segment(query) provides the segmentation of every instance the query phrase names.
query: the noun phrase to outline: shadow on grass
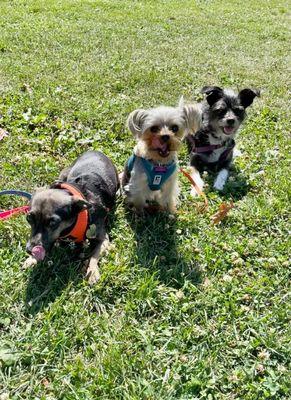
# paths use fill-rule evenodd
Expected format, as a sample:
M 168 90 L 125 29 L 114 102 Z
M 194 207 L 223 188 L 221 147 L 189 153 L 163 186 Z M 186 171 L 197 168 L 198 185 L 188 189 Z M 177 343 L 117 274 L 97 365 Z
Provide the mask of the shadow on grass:
M 181 288 L 186 280 L 190 280 L 192 283 L 197 284 L 201 283 L 201 273 L 199 267 L 191 257 L 187 261 L 184 257 L 182 253 L 178 251 L 178 239 L 176 218 L 171 218 L 165 213 L 156 213 L 152 215 L 146 215 L 142 217 L 137 216 L 127 209 L 126 216 L 135 234 L 137 245 L 137 253 L 138 263 L 144 268 L 157 274 L 158 279 L 166 284 L 177 288 Z
M 26 296 L 25 301 L 27 314 L 36 314 L 44 308 L 50 303 L 54 302 L 56 298 L 60 295 L 66 286 L 71 282 L 76 282 L 83 278 L 81 271 L 81 260 L 73 259 L 69 254 L 73 252 L 71 248 L 54 248 L 48 261 L 39 263 L 31 269 L 26 290 Z
M 241 200 L 244 196 L 245 197 L 250 189 L 250 187 L 247 182 L 246 179 L 240 170 L 240 169 L 235 166 L 232 166 L 230 172 L 230 178 L 227 182 L 223 193 L 223 197 L 226 199 L 232 199 L 235 201 Z
M 230 174 L 228 179 L 222 192 L 220 192 L 220 197 L 225 200 L 229 200 L 238 201 L 245 197 L 250 189 L 250 187 L 242 173 L 236 166 L 232 165 L 230 170 Z M 210 187 L 210 191 L 215 190 L 212 188 L 215 179 L 218 173 L 209 173 L 209 177 L 206 180 Z

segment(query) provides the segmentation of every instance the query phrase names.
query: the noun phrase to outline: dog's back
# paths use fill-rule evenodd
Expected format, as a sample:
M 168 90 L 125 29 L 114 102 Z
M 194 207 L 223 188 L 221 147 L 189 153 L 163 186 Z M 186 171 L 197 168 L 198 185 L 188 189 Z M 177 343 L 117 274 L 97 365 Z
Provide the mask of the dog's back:
M 116 169 L 111 160 L 104 154 L 98 151 L 88 151 L 79 157 L 70 168 L 66 177 L 66 181 L 75 185 L 85 194 L 88 193 L 101 195 L 107 207 L 111 207 L 115 199 L 116 193 L 119 187 L 119 181 Z

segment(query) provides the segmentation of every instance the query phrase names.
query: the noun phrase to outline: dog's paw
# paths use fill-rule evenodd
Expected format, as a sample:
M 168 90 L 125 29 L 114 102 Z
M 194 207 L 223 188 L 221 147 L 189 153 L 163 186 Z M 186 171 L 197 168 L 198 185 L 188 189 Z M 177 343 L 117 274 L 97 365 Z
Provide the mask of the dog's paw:
M 89 285 L 94 285 L 98 282 L 100 278 L 100 274 L 98 269 L 94 271 L 91 270 L 88 274 L 88 272 L 87 270 L 86 278 L 88 281 Z
M 213 186 L 214 189 L 218 191 L 223 191 L 225 183 L 224 181 L 224 183 L 220 182 L 215 182 Z
M 107 237 L 103 242 L 101 246 L 101 247 L 100 253 L 102 254 L 106 254 L 104 255 L 108 254 L 109 251 L 114 247 L 112 243 L 109 240 L 108 235 Z
M 214 189 L 218 191 L 222 191 L 223 190 L 229 174 L 229 171 L 226 169 L 222 169 L 218 174 L 213 186 Z
M 31 256 L 29 257 L 28 257 L 22 265 L 22 268 L 25 269 L 29 268 L 37 264 L 37 260 L 33 257 Z
M 90 285 L 94 285 L 95 284 L 99 281 L 100 277 L 100 271 L 99 273 L 98 262 L 94 259 L 92 259 L 88 262 L 87 267 L 85 274 L 85 277 Z
M 175 204 L 171 205 L 169 205 L 168 208 L 168 210 L 167 210 L 170 214 L 175 215 L 177 212 L 177 208 Z

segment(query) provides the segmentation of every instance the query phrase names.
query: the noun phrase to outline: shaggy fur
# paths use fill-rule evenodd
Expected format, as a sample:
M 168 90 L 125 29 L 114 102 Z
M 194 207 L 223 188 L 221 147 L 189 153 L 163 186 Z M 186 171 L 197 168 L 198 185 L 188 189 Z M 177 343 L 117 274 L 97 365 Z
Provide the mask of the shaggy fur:
M 133 111 L 129 116 L 127 123 L 128 127 L 137 140 L 137 143 L 134 149 L 134 154 L 139 157 L 149 160 L 155 165 L 165 166 L 174 161 L 177 162 L 177 153 L 179 148 L 186 133 L 197 130 L 200 124 L 200 114 L 195 105 L 180 105 L 176 108 L 162 106 L 148 110 L 140 109 Z M 164 184 L 160 190 L 154 191 L 149 188 L 147 178 L 140 160 L 137 160 L 134 164 L 133 170 L 129 171 L 127 164 L 123 174 L 122 183 L 126 196 L 127 203 L 135 208 L 136 212 L 140 213 L 153 202 L 157 204 L 162 210 L 166 210 L 173 213 L 176 211 L 176 207 L 179 190 L 177 178 L 177 168 Z
M 221 88 L 214 86 L 207 86 L 202 89 L 202 93 L 206 95 L 206 100 L 199 104 L 201 116 L 201 125 L 197 131 L 193 131 L 186 138 L 190 155 L 190 162 L 192 169 L 191 175 L 202 190 L 203 183 L 200 174 L 203 170 L 209 170 L 218 173 L 214 183 L 215 190 L 223 190 L 229 174 L 229 170 L 233 157 L 233 149 L 235 145 L 234 138 L 239 128 L 246 117 L 246 108 L 251 105 L 255 97 L 260 95 L 257 90 L 247 89 L 243 89 L 237 94 L 231 90 Z M 196 197 L 197 193 L 193 187 L 191 194 Z

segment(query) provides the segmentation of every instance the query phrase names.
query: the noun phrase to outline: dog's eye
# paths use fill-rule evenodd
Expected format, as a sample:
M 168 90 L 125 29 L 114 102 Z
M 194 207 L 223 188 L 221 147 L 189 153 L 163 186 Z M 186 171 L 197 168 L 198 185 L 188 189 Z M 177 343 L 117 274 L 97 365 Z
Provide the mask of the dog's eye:
M 179 127 L 176 125 L 172 125 L 171 128 L 170 128 L 173 133 L 177 133 L 179 131 Z
M 159 127 L 157 126 L 152 126 L 150 129 L 151 132 L 153 133 L 157 133 L 159 131 Z
M 53 217 L 48 220 L 48 224 L 51 228 L 55 228 L 59 225 L 60 221 L 60 219 L 56 217 Z
M 218 111 L 218 115 L 221 117 L 223 117 L 225 115 L 226 111 L 226 109 L 222 108 L 217 110 Z
M 244 112 L 244 108 L 242 107 L 237 107 L 233 108 L 233 110 L 236 115 L 242 115 Z

